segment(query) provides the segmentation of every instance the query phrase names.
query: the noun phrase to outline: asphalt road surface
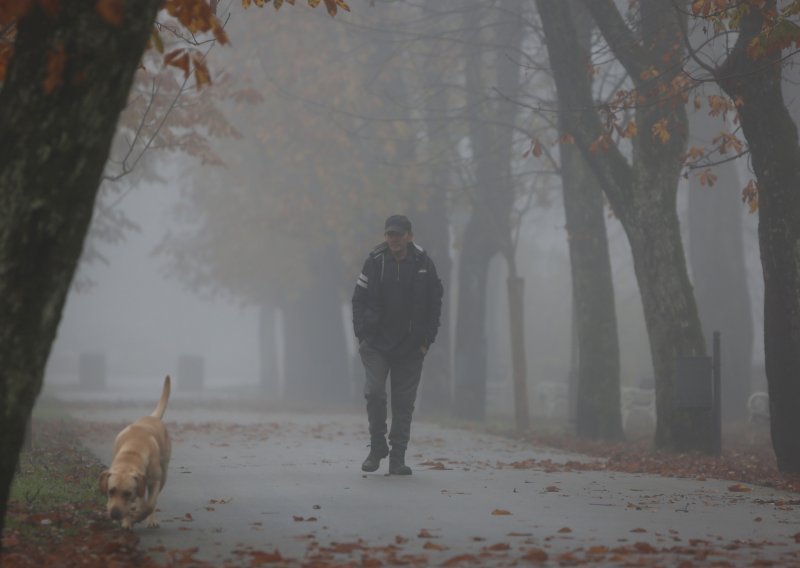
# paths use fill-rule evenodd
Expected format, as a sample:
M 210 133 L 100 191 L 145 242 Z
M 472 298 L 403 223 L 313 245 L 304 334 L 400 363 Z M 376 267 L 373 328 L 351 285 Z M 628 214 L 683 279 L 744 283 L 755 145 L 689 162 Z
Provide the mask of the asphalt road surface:
M 164 416 L 174 444 L 168 481 L 158 503 L 160 528 L 135 527 L 142 548 L 162 559 L 199 565 L 373 566 L 390 565 L 500 566 L 538 564 L 557 566 L 587 563 L 602 566 L 746 566 L 757 565 L 800 566 L 800 502 L 797 495 L 731 481 L 682 479 L 591 470 L 593 458 L 550 450 L 491 435 L 415 421 L 407 461 L 415 473 L 409 477 L 387 476 L 388 459 L 377 473 L 365 474 L 359 468 L 368 451 L 365 417 L 358 414 L 329 415 L 192 410 L 177 405 Z M 105 464 L 110 462 L 113 437 L 122 426 L 150 409 L 94 406 L 80 411 L 78 418 L 95 424 L 85 435 L 85 443 Z

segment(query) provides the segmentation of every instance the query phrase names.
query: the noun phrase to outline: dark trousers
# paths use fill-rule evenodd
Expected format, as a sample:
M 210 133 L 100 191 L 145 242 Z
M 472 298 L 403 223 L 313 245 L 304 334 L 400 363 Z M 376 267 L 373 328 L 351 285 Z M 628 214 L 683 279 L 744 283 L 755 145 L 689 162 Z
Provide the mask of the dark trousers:
M 366 372 L 364 393 L 366 401 L 370 435 L 372 448 L 376 450 L 387 449 L 386 441 L 387 423 L 387 400 L 386 379 L 390 377 L 392 419 L 389 440 L 393 454 L 403 455 L 408 444 L 412 417 L 417 390 L 420 380 L 424 356 L 421 352 L 401 357 L 390 357 L 362 342 L 358 349 Z

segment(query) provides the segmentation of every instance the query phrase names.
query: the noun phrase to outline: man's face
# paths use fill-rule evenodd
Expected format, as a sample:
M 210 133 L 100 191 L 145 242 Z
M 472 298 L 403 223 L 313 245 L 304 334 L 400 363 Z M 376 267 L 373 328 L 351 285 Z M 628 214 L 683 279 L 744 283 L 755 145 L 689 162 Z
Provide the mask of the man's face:
M 390 250 L 394 255 L 405 251 L 408 245 L 412 240 L 414 235 L 409 231 L 404 232 L 388 231 L 385 234 L 385 240 Z

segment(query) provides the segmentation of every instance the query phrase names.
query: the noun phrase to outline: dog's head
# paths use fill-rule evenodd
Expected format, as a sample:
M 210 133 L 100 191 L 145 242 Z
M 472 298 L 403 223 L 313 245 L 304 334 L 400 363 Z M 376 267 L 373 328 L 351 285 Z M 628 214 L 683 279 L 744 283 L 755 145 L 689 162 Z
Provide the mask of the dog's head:
M 123 470 L 106 470 L 99 476 L 99 484 L 100 490 L 107 498 L 107 511 L 111 520 L 121 520 L 125 518 L 138 518 L 141 514 L 146 487 L 146 481 L 144 476 L 138 472 Z

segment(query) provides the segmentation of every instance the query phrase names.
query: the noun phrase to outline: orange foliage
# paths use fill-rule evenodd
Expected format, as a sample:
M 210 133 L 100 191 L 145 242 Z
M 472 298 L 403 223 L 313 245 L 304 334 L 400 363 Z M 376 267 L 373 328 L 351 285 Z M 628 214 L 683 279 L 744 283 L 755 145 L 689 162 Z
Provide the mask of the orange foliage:
M 163 9 L 192 35 L 209 33 L 221 44 L 230 43 L 221 21 L 215 14 L 216 8 L 208 0 L 165 0 Z M 0 27 L 5 28 L 5 35 L 0 38 L 0 82 L 5 79 L 9 61 L 13 56 L 16 22 L 28 13 L 33 6 L 39 6 L 48 16 L 53 17 L 58 13 L 62 0 L 0 0 Z M 205 62 L 205 58 L 198 52 L 178 54 L 173 52 L 164 57 L 164 65 L 171 65 L 183 70 L 186 77 L 193 71 L 198 88 L 211 83 L 211 75 Z M 48 53 L 46 77 L 44 81 L 44 90 L 51 94 L 61 83 L 66 57 L 62 49 L 52 53 Z M 118 27 L 123 24 L 126 0 L 96 0 L 96 9 L 99 16 L 111 26 Z M 323 0 L 328 12 L 332 17 L 341 9 L 349 11 L 349 7 L 344 0 Z M 163 53 L 163 44 L 156 28 L 149 43 L 152 47 Z M 314 7 L 320 4 L 321 0 L 308 0 L 309 6 Z M 274 5 L 277 10 L 283 4 L 283 0 L 274 0 Z M 255 5 L 262 6 L 271 0 L 256 0 Z M 250 0 L 242 0 L 244 8 L 250 5 Z M 296 0 L 285 0 L 290 4 L 294 4 Z
M 794 19 L 800 12 L 800 0 L 780 3 L 779 9 L 767 8 L 764 0 L 749 0 L 744 2 L 731 0 L 694 0 L 691 7 L 692 13 L 697 17 L 705 18 L 718 30 L 735 30 L 739 28 L 743 15 L 752 10 L 761 11 L 762 25 L 760 33 L 750 41 L 747 47 L 747 55 L 753 59 L 757 59 L 769 54 L 791 47 L 800 48 L 800 28 Z
M 707 186 L 712 187 L 716 181 L 717 176 L 713 174 L 710 168 L 706 168 L 702 173 L 698 174 L 699 179 L 702 186 Z
M 51 94 L 56 89 L 63 83 L 63 73 L 66 61 L 66 55 L 62 47 L 55 50 L 48 50 L 47 55 L 47 71 L 43 86 L 44 90 L 47 94 Z
M 325 5 L 328 12 L 332 17 L 336 15 L 339 9 L 350 11 L 348 4 L 343 0 L 324 0 Z M 254 4 L 258 7 L 262 7 L 272 2 L 274 9 L 278 10 L 282 7 L 284 0 L 242 0 L 242 7 L 247 8 Z M 307 0 L 310 7 L 314 8 L 318 6 L 322 0 Z M 296 0 L 285 0 L 287 4 L 294 6 Z
M 670 133 L 668 127 L 667 119 L 663 118 L 656 122 L 651 128 L 652 133 L 653 137 L 659 139 L 662 144 L 666 144 L 670 138 Z
M 755 181 L 751 179 L 742 192 L 742 201 L 748 205 L 749 211 L 751 213 L 758 211 L 758 187 Z
M 102 18 L 108 23 L 113 26 L 118 27 L 122 25 L 124 18 L 124 0 L 97 0 L 97 11 Z

